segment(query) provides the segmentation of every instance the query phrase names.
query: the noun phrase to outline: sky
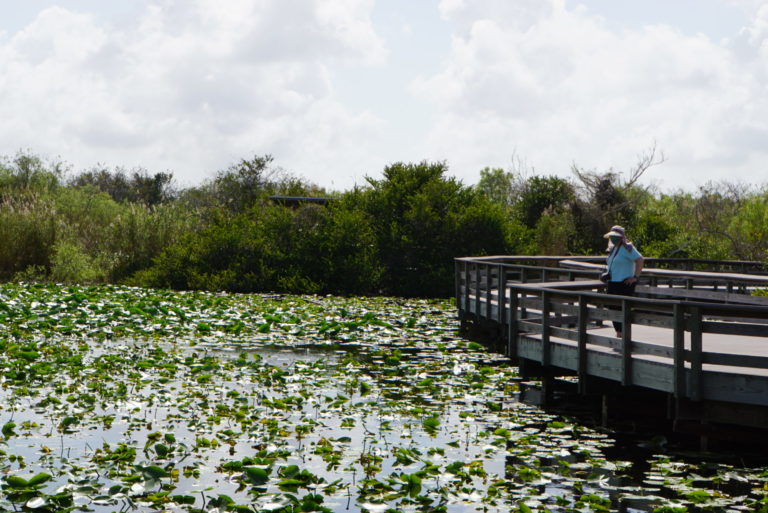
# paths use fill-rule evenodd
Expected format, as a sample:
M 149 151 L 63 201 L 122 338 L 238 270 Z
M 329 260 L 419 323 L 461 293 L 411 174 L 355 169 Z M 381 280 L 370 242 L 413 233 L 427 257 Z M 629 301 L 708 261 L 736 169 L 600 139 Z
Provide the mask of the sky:
M 445 161 L 451 174 L 472 185 L 486 166 L 524 174 L 573 176 L 571 169 L 628 174 L 652 147 L 664 160 L 647 171 L 641 181 L 663 190 L 694 189 L 709 182 L 768 183 L 768 2 L 752 0 L 327 0 L 24 0 L 0 0 L 0 155 L 11 158 L 19 152 L 30 152 L 49 160 L 64 160 L 74 173 L 98 167 L 171 172 L 181 186 L 197 185 L 242 159 L 268 154 L 285 171 L 332 190 L 344 190 L 380 177 L 385 166 L 397 162 Z

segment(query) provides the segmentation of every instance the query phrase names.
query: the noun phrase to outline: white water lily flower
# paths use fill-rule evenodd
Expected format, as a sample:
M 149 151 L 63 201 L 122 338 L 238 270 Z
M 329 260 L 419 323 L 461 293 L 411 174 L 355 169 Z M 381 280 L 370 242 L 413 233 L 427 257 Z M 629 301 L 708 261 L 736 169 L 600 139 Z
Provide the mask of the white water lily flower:
M 359 505 L 361 508 L 366 510 L 371 513 L 380 513 L 386 511 L 388 507 L 387 504 L 364 503 Z
M 125 403 L 125 408 L 129 410 L 137 410 L 135 409 L 141 410 L 142 408 L 142 403 L 141 403 L 137 401 L 130 400 Z
M 461 500 L 469 502 L 476 502 L 482 500 L 483 497 L 484 496 L 477 492 L 478 491 L 474 491 L 468 494 L 463 492 L 462 492 L 458 494 L 458 496 Z
M 268 502 L 260 506 L 260 509 L 268 511 L 277 510 L 285 507 L 285 503 L 281 502 Z
M 25 505 L 27 508 L 34 509 L 40 508 L 48 504 L 45 498 L 39 497 L 35 497 L 37 498 L 30 499 Z

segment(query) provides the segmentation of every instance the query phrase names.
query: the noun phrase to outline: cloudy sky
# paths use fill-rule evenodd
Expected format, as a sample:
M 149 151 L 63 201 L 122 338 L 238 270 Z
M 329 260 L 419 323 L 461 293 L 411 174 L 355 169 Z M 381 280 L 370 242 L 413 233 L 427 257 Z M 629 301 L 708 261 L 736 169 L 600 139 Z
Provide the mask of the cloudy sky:
M 240 159 L 270 153 L 282 168 L 328 188 L 340 190 L 379 176 L 385 165 L 399 161 L 444 160 L 466 184 L 474 183 L 485 166 L 569 177 L 572 164 L 584 169 L 628 171 L 654 143 L 667 160 L 647 172 L 645 180 L 668 190 L 723 180 L 768 183 L 768 2 L 752 0 L 329 0 L 0 0 L 0 155 L 12 156 L 21 150 L 70 163 L 75 172 L 100 165 L 173 172 L 182 186 L 201 182 Z

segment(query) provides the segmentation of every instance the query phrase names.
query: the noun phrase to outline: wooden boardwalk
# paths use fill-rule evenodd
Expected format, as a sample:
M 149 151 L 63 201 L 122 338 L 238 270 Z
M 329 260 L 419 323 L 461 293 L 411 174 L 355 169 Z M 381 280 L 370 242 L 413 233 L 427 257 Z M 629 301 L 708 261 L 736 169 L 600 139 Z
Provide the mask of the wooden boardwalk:
M 757 297 L 750 294 L 755 288 L 768 287 L 768 275 L 761 274 L 758 266 L 751 274 L 729 271 L 718 273 L 695 270 L 646 269 L 635 297 L 611 296 L 602 293 L 603 284 L 595 279 L 601 268 L 598 262 L 564 258 L 530 262 L 536 257 L 492 257 L 456 259 L 456 290 L 457 306 L 463 326 L 474 324 L 497 333 L 505 353 L 541 376 L 575 375 L 581 393 L 589 393 L 596 383 L 612 383 L 625 390 L 662 392 L 669 396 L 671 421 L 689 418 L 694 410 L 698 421 L 768 428 L 768 297 Z M 611 321 L 624 322 L 623 338 L 616 338 Z

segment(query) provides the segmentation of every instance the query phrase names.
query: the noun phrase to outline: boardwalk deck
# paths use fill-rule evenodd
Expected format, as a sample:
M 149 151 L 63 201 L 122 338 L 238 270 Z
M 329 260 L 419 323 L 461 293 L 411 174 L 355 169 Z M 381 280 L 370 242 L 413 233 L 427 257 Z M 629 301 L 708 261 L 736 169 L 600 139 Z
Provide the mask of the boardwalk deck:
M 643 273 L 644 284 L 638 287 L 638 297 L 609 296 L 601 292 L 603 284 L 594 279 L 598 268 L 569 261 L 562 267 L 532 265 L 528 262 L 515 262 L 481 259 L 458 259 L 457 264 L 457 306 L 463 323 L 471 322 L 484 324 L 502 336 L 505 353 L 525 364 L 534 364 L 544 375 L 571 374 L 578 378 L 580 391 L 586 392 L 591 377 L 616 383 L 622 387 L 667 393 L 674 401 L 696 404 L 703 423 L 712 420 L 749 425 L 764 423 L 768 428 L 768 298 L 749 295 L 756 287 L 768 287 L 768 276 L 659 269 L 651 269 Z M 610 325 L 611 321 L 624 322 L 623 337 L 618 339 Z M 750 413 L 729 416 L 723 404 L 732 406 L 731 411 Z M 690 412 L 691 408 L 677 407 L 678 412 Z

